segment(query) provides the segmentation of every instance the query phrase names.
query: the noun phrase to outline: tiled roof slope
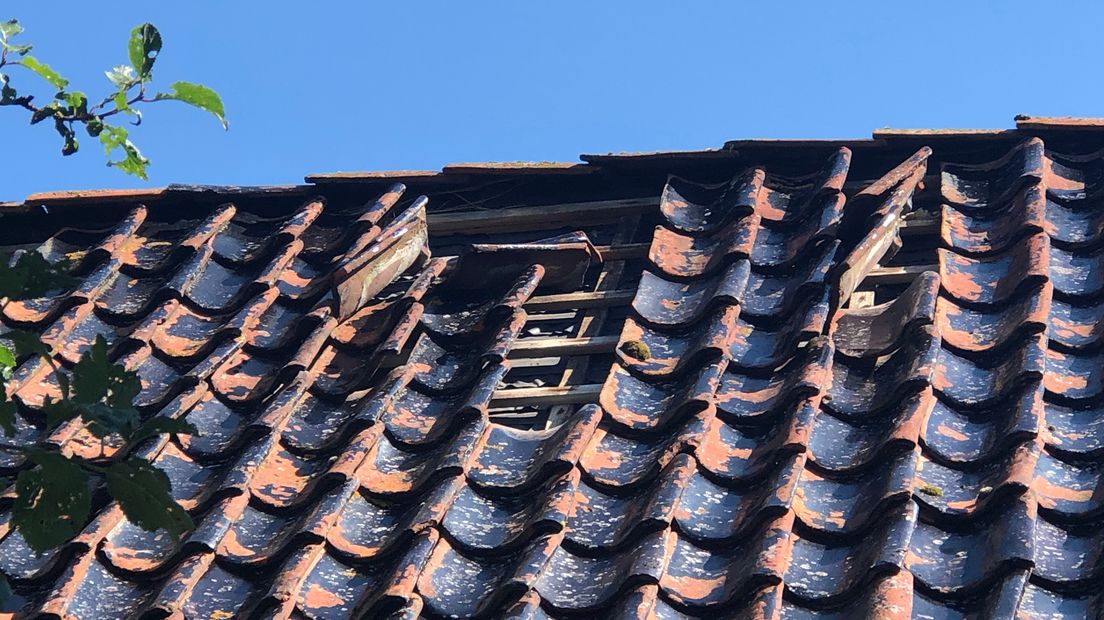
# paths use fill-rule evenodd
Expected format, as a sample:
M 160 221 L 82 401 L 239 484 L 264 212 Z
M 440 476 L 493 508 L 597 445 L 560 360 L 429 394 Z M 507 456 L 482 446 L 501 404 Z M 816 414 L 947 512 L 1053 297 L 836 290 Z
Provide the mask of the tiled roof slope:
M 144 415 L 184 417 L 201 431 L 195 436 L 161 436 L 138 449 L 170 474 L 174 494 L 198 525 L 182 542 L 134 527 L 99 489 L 94 516 L 77 539 L 37 556 L 7 524 L 11 492 L 0 499 L 0 568 L 13 581 L 12 615 L 67 618 L 623 617 L 634 618 L 1076 618 L 1101 616 L 1104 419 L 1104 275 L 1104 160 L 1090 123 L 1035 118 L 995 136 L 882 132 L 877 144 L 736 145 L 705 155 L 596 156 L 581 166 L 459 166 L 440 175 L 403 175 L 424 197 L 398 184 L 378 196 L 378 176 L 315 177 L 313 186 L 280 189 L 176 188 L 140 194 L 35 196 L 12 215 L 49 238 L 34 250 L 71 265 L 81 284 L 46 298 L 6 304 L 0 322 L 40 332 L 67 369 L 99 334 L 144 383 L 137 404 Z M 47 441 L 82 459 L 109 459 L 120 449 L 70 425 L 47 431 L 40 408 L 58 388 L 42 362 L 25 360 L 10 385 L 22 417 L 13 443 Z M 538 401 L 525 379 L 529 361 L 565 351 L 586 352 L 588 365 L 565 362 L 581 378 L 548 391 L 564 411 L 528 425 L 505 403 Z M 460 186 L 495 193 L 518 180 L 538 195 L 574 195 L 575 208 L 433 210 L 435 200 L 464 199 Z M 554 311 L 580 307 L 586 315 L 562 339 Z M 25 464 L 0 452 L 6 474 Z

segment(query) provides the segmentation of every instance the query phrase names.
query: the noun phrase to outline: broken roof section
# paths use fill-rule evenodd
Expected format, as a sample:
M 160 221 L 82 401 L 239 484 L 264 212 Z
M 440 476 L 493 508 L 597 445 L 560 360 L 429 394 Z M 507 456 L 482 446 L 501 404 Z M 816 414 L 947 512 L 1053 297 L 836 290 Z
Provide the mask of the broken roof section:
M 181 544 L 135 527 L 100 493 L 93 518 L 75 540 L 38 557 L 6 525 L 0 531 L 0 567 L 14 582 L 10 610 L 52 617 L 576 617 L 582 613 L 627 617 L 1087 617 L 1102 612 L 1097 592 L 1100 506 L 1101 300 L 1101 138 L 1078 121 L 1034 120 L 999 134 L 939 134 L 901 133 L 860 143 L 731 143 L 719 152 L 591 157 L 585 166 L 462 165 L 428 176 L 315 176 L 310 185 L 287 188 L 170 188 L 145 192 L 38 195 L 12 210 L 21 249 L 68 262 L 80 282 L 74 289 L 4 306 L 0 322 L 40 332 L 67 369 L 98 334 L 143 381 L 137 404 L 143 415 L 182 417 L 201 430 L 196 436 L 160 436 L 141 449 L 171 476 L 175 496 L 198 524 Z M 74 426 L 45 429 L 41 403 L 58 388 L 39 361 L 23 360 L 9 388 L 21 411 L 17 442 L 49 441 L 71 455 L 110 459 L 114 449 Z M 9 454 L 0 466 L 12 474 L 26 465 Z

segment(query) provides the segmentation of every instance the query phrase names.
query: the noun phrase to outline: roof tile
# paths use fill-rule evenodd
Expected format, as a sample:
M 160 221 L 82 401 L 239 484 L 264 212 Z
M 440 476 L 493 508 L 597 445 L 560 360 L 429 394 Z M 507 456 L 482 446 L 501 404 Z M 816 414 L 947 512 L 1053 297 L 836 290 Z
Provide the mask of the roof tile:
M 582 614 L 647 618 L 1085 617 L 1104 609 L 1090 589 L 1100 580 L 1098 521 L 1104 513 L 1101 352 L 1099 199 L 1104 191 L 1104 153 L 1054 154 L 1024 123 L 1001 142 L 960 135 L 939 143 L 976 145 L 972 152 L 923 148 L 898 166 L 899 148 L 879 139 L 860 146 L 854 170 L 892 170 L 880 179 L 853 178 L 851 150 L 829 142 L 800 156 L 790 147 L 648 160 L 666 182 L 657 210 L 640 217 L 650 247 L 595 246 L 572 220 L 524 224 L 511 231 L 449 229 L 444 245 L 457 257 L 433 258 L 432 199 L 405 197 L 401 184 L 366 202 L 348 203 L 356 183 L 324 198 L 289 192 L 296 205 L 258 207 L 249 192 L 173 189 L 89 227 L 61 230 L 37 249 L 51 262 L 67 259 L 78 284 L 34 300 L 8 303 L 0 321 L 44 334 L 65 373 L 98 334 L 108 339 L 111 357 L 140 373 L 140 414 L 182 417 L 200 429 L 196 436 L 158 436 L 138 449 L 169 475 L 174 495 L 198 525 L 181 543 L 129 523 L 115 504 L 104 504 L 75 540 L 39 556 L 30 553 L 0 501 L 0 566 L 17 592 L 5 608 L 68 617 L 570 617 Z M 596 399 L 545 429 L 509 429 L 493 413 L 497 397 L 525 390 L 545 332 L 558 334 L 551 360 L 585 344 L 599 386 L 547 385 Z M 41 358 L 22 359 L 8 387 L 19 404 L 14 444 L 49 440 L 69 454 L 104 460 L 120 448 L 72 424 L 47 430 L 40 408 L 59 388 Z M 866 293 L 861 285 L 879 262 L 905 260 L 912 251 L 938 260 L 934 270 Z M 592 306 L 632 297 L 629 307 L 603 307 L 609 327 L 585 329 L 546 310 L 549 294 L 565 309 L 594 287 Z M 237 205 L 204 206 L 166 218 L 159 206 L 175 197 L 230 194 Z M 938 224 L 919 234 L 900 222 L 939 194 Z M 602 182 L 647 172 L 607 158 Z M 928 160 L 940 163 L 940 188 L 921 190 Z M 803 164 L 796 175 L 773 171 L 779 152 Z M 10 475 L 26 465 L 5 452 L 0 467 Z

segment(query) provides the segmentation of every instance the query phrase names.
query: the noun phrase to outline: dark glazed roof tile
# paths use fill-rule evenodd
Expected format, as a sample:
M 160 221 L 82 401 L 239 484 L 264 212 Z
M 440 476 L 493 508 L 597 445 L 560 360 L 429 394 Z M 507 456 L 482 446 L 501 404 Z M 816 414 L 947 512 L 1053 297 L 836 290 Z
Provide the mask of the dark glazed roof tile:
M 932 324 L 936 318 L 940 283 L 938 275 L 933 272 L 924 272 L 908 287 L 904 293 L 891 302 L 865 308 L 852 308 L 840 313 L 836 321 L 836 330 L 832 337 L 836 351 L 850 357 L 867 357 L 884 355 L 901 345 L 902 339 L 912 335 L 923 326 Z
M 711 316 L 691 325 L 687 331 L 679 333 L 666 333 L 630 317 L 626 318 L 619 340 L 617 351 L 618 363 L 635 373 L 660 381 L 700 366 L 709 358 L 719 358 L 729 347 L 738 323 L 739 306 L 724 306 L 714 311 Z M 632 347 L 631 342 L 639 342 L 646 345 L 647 355 L 631 355 Z
M 257 594 L 252 583 L 221 568 L 216 564 L 211 564 L 197 582 L 179 608 L 184 614 L 194 617 L 231 617 L 249 612 L 249 606 L 255 604 Z
M 543 184 L 496 200 L 472 209 L 455 202 L 473 189 L 464 171 L 438 175 L 434 203 L 395 186 L 373 201 L 371 180 L 308 192 L 178 188 L 137 196 L 110 194 L 117 205 L 77 213 L 78 197 L 57 207 L 79 227 L 63 229 L 35 249 L 52 262 L 68 260 L 77 282 L 38 299 L 8 302 L 2 322 L 43 335 L 66 373 L 98 335 L 108 340 L 110 356 L 140 374 L 139 415 L 186 419 L 200 433 L 160 435 L 137 448 L 169 476 L 173 496 L 196 522 L 181 541 L 136 527 L 97 487 L 97 510 L 77 538 L 38 556 L 11 526 L 11 489 L 0 501 L 0 566 L 16 593 L 3 610 L 47 617 L 514 618 L 893 618 L 1084 617 L 1104 610 L 1092 591 L 1104 578 L 1099 523 L 1104 514 L 1102 329 L 1104 154 L 1056 155 L 1024 128 L 987 142 L 973 134 L 948 138 L 898 164 L 902 138 L 856 143 L 856 168 L 841 145 L 740 144 L 720 154 L 601 162 L 601 197 L 572 181 L 545 197 Z M 41 408 L 61 391 L 43 359 L 22 359 L 7 386 L 18 406 L 16 446 L 41 441 L 95 463 L 120 456 L 120 441 L 98 439 L 74 422 L 47 430 Z M 540 406 L 530 431 L 512 427 L 531 412 L 499 414 L 497 406 L 517 394 L 561 393 L 541 373 L 572 352 L 536 359 L 546 322 L 556 338 L 582 336 L 590 367 L 559 387 L 591 400 L 545 429 Z M 631 239 L 603 213 L 600 226 L 528 205 L 608 199 L 617 217 L 642 215 Z M 702 185 L 670 175 L 655 213 L 642 180 L 672 172 L 728 181 Z M 933 210 L 925 170 L 932 155 L 942 164 L 941 208 Z M 1044 132 L 1073 153 L 1091 150 L 1066 126 Z M 28 465 L 19 454 L 0 456 L 1 473 L 14 477 Z M 35 231 L 61 229 L 57 213 L 35 211 Z M 919 274 L 914 263 L 935 255 L 940 269 Z M 501 215 L 489 228 L 464 229 L 463 223 Z M 564 318 L 574 298 L 590 318 Z M 913 202 L 941 220 L 915 219 Z M 632 306 L 619 305 L 637 281 Z M 230 192 L 238 205 L 214 205 Z
M 490 615 L 501 603 L 514 600 L 548 572 L 543 570 L 553 554 L 559 552 L 555 538 L 546 538 L 535 541 L 519 554 L 502 558 L 485 558 L 469 557 L 451 545 L 447 538 L 442 537 L 435 546 L 418 578 L 417 587 L 427 609 L 436 614 L 451 617 L 484 617 Z
M 473 382 L 486 366 L 502 364 L 525 323 L 527 316 L 523 310 L 517 310 L 495 329 L 489 330 L 472 341 L 450 343 L 443 340 L 439 342 L 429 333 L 423 334 L 415 343 L 408 361 L 414 372 L 411 379 L 426 390 L 436 394 L 455 392 L 463 389 Z
M 941 519 L 945 522 L 955 521 L 959 523 L 976 520 L 985 515 L 1004 510 L 1009 500 L 1025 493 L 1031 484 L 1038 456 L 1038 449 L 1031 443 L 1020 443 L 1003 458 L 971 469 L 956 469 L 925 458 L 921 459 L 916 472 L 916 501 L 923 507 L 933 509 L 932 520 Z
M 702 185 L 674 176 L 669 178 L 661 196 L 660 209 L 665 218 L 677 231 L 690 235 L 710 235 L 730 223 L 752 213 L 761 189 L 765 174 L 763 170 L 752 168 L 726 182 L 715 185 Z
M 460 485 L 458 479 L 452 478 L 444 481 L 427 493 L 422 503 L 396 503 L 385 501 L 357 492 L 351 493 L 333 522 L 333 526 L 326 534 L 326 542 L 342 556 L 351 560 L 362 561 L 384 556 L 401 547 L 416 534 L 439 522 L 448 504 L 454 497 Z
M 1027 237 L 1023 242 L 1011 246 L 1002 253 L 980 258 L 967 257 L 947 250 L 940 250 L 940 274 L 943 288 L 952 298 L 965 304 L 998 305 L 1009 302 L 1017 295 L 1045 284 L 1052 273 L 1051 261 L 1055 258 L 1048 258 L 1052 252 L 1046 235 L 1038 234 Z
M 1104 546 L 1099 530 L 1095 528 L 1062 527 L 1051 523 L 1044 518 L 1035 521 L 1034 557 L 1036 564 L 1033 570 L 1033 579 L 1055 590 L 1079 589 L 1098 579 L 1104 569 L 1102 563 L 1101 550 Z
M 661 273 L 674 278 L 698 278 L 712 275 L 734 262 L 749 258 L 759 218 L 748 216 L 734 221 L 723 228 L 705 237 L 685 235 L 662 226 L 656 226 L 648 256 Z
M 770 320 L 777 320 L 781 317 L 788 317 L 807 295 L 823 286 L 831 268 L 835 264 L 837 251 L 840 245 L 839 240 L 822 244 L 805 256 L 788 274 L 766 274 L 753 271 L 748 279 L 744 296 L 741 300 L 742 315 Z
M 1104 339 L 1104 302 L 1089 303 L 1084 305 L 1071 303 L 1062 299 L 1053 299 L 1049 319 L 1049 338 L 1051 343 L 1069 349 L 1098 348 Z
M 97 337 L 102 337 L 111 349 L 120 341 L 119 329 L 101 319 L 94 311 L 94 303 L 87 302 L 78 306 L 72 307 L 46 328 L 41 337 L 42 342 L 56 349 L 58 355 L 71 364 L 75 364 L 84 352 L 88 350 Z
M 1104 210 L 1096 206 L 1086 208 L 1077 201 L 1067 202 L 1061 199 L 1047 200 L 1046 209 L 1046 219 L 1043 223 L 1045 231 L 1050 235 L 1054 246 L 1070 250 L 1086 250 L 1100 245 L 1104 238 Z M 1054 190 L 1048 185 L 1048 193 Z M 1098 194 L 1093 200 L 1099 200 Z
M 185 416 L 185 420 L 197 428 L 200 433 L 184 437 L 181 442 L 186 452 L 202 458 L 220 456 L 236 444 L 244 431 L 247 423 L 240 413 L 227 406 L 212 393 L 208 392 L 200 398 Z
M 1046 370 L 1044 385 L 1049 395 L 1054 399 L 1066 403 L 1072 402 L 1083 405 L 1098 401 L 1104 391 L 1104 368 L 1100 368 L 1104 361 L 1104 353 L 1066 353 L 1050 348 L 1046 354 Z
M 1104 454 L 1104 415 L 1101 411 L 1101 405 L 1096 405 L 1088 408 L 1070 407 L 1046 402 L 1043 406 L 1045 411 L 1046 442 L 1050 450 L 1071 460 L 1088 459 L 1096 460 Z
M 1067 594 L 1054 591 L 1029 582 L 1024 589 L 1022 599 L 1019 604 L 1020 611 L 1029 617 L 1050 618 L 1068 617 L 1073 618 L 1086 618 L 1099 617 L 1104 610 L 1104 595 L 1092 592 Z
M 820 205 L 817 200 L 826 196 L 832 199 L 842 192 L 850 167 L 852 155 L 848 147 L 841 147 L 830 155 L 820 170 L 806 176 L 794 177 L 768 175 L 764 183 L 764 189 L 756 209 L 765 221 L 781 225 L 789 225 L 805 219 L 813 213 L 820 214 Z
M 901 620 L 914 617 L 926 617 L 913 615 L 913 584 L 911 574 L 903 570 L 886 577 L 877 579 L 865 588 L 850 601 L 842 605 L 825 609 L 815 605 L 803 606 L 803 601 L 782 600 L 782 617 L 806 620 L 848 620 L 854 618 L 883 618 L 887 620 Z
M 761 587 L 778 583 L 783 575 L 791 544 L 792 512 L 768 521 L 733 545 L 715 549 L 702 548 L 677 535 L 666 570 L 659 582 L 661 591 L 677 606 L 700 612 L 710 608 L 722 607 L 739 600 Z
M 290 559 L 283 570 L 295 580 L 268 595 L 278 601 L 294 602 L 295 611 L 308 617 L 377 617 L 385 611 L 404 607 L 418 596 L 414 592 L 415 575 L 423 570 L 429 560 L 429 555 L 438 538 L 435 532 L 427 531 L 414 539 L 404 552 L 374 562 L 349 565 L 332 556 L 323 545 L 308 546 Z
M 281 436 L 282 441 L 292 449 L 303 452 L 319 452 L 348 437 L 352 433 L 375 422 L 375 413 L 364 395 L 350 397 L 346 399 L 334 400 L 318 397 L 311 393 L 307 392 L 295 400 Z
M 669 524 L 693 474 L 695 464 L 691 456 L 680 454 L 674 458 L 662 475 L 650 484 L 625 492 L 609 488 L 583 480 L 576 491 L 574 510 L 567 523 L 565 544 L 576 546 L 592 555 L 621 547 L 627 541 L 631 542 L 648 531 L 661 529 Z
M 481 420 L 472 420 L 455 433 L 452 438 L 437 450 L 412 451 L 390 439 L 378 424 L 368 431 L 379 435 L 356 474 L 366 492 L 374 496 L 391 497 L 400 500 L 420 491 L 439 479 L 461 473 L 467 460 L 483 433 L 485 423 Z
M 431 259 L 412 281 L 402 297 L 366 305 L 351 316 L 341 322 L 331 335 L 336 342 L 354 349 L 367 349 L 393 338 L 395 333 L 400 330 L 413 329 L 413 325 L 406 324 L 412 319 L 418 321 L 425 307 L 420 303 L 435 280 L 448 265 L 447 261 L 440 259 Z
M 960 210 L 950 205 L 944 205 L 942 213 L 941 235 L 943 244 L 961 253 L 972 255 L 984 255 L 1002 252 L 1026 236 L 1044 232 L 1047 227 L 1047 204 L 1042 187 L 1036 183 L 1023 187 L 1006 206 L 994 205 L 981 211 Z
M 383 408 L 379 418 L 393 440 L 409 445 L 436 443 L 447 437 L 457 426 L 470 419 L 481 419 L 485 414 L 494 390 L 507 371 L 507 366 L 500 364 L 491 364 L 484 368 L 481 375 L 473 378 L 463 391 L 445 395 L 435 395 L 412 383 L 417 371 L 416 367 L 407 367 L 405 371 L 398 371 L 381 389 L 377 398 Z
M 579 473 L 573 469 L 567 476 L 546 484 L 528 494 L 497 496 L 467 485 L 461 487 L 449 501 L 448 511 L 441 522 L 441 526 L 458 546 L 479 553 L 503 553 L 518 549 L 537 536 L 561 531 L 567 521 L 576 497 Z
M 773 327 L 768 323 L 760 326 L 740 319 L 732 330 L 732 341 L 728 350 L 732 365 L 748 372 L 768 372 L 779 367 L 794 356 L 800 346 L 810 339 L 821 334 L 828 319 L 831 305 L 829 292 L 826 288 L 821 295 L 812 294 L 789 315 L 789 319 Z
M 224 266 L 213 258 L 213 252 L 208 245 L 196 254 L 190 262 L 184 264 L 173 278 L 165 285 L 198 308 L 209 313 L 229 312 L 240 308 L 246 299 L 265 290 L 269 286 L 275 285 L 278 276 L 301 249 L 302 243 L 297 241 L 282 248 L 268 263 L 242 267 L 238 270 Z
M 626 369 L 615 363 L 608 376 L 598 401 L 613 422 L 631 431 L 645 431 L 662 429 L 701 410 L 712 407 L 712 395 L 716 391 L 725 366 L 724 360 L 710 361 L 696 372 L 668 381 L 653 383 L 636 378 Z
M 925 448 L 942 461 L 956 464 L 969 465 L 992 460 L 1005 454 L 1017 444 L 1034 439 L 1039 432 L 1043 418 L 1042 390 L 1037 386 L 1029 386 L 1017 393 L 983 410 L 958 410 L 954 404 L 937 398 L 927 420 L 922 437 Z
M 585 447 L 601 418 L 601 411 L 593 405 L 583 408 L 574 419 L 556 428 L 543 431 L 521 431 L 493 424 L 472 459 L 468 473 L 469 481 L 481 487 L 517 492 L 540 484 L 552 476 L 564 473 L 569 470 Z
M 732 426 L 716 418 L 708 427 L 694 453 L 702 467 L 715 477 L 732 485 L 746 484 L 767 475 L 790 454 L 804 452 L 809 442 L 809 434 L 817 409 L 814 398 L 796 402 L 792 410 L 788 411 L 772 424 L 765 427 Z
M 790 506 L 804 460 L 795 455 L 783 459 L 772 474 L 752 486 L 730 487 L 714 482 L 700 472 L 695 472 L 689 479 L 674 516 L 678 531 L 687 538 L 706 545 L 735 544 L 766 521 L 782 516 Z
M 497 326 L 500 322 L 514 316 L 514 312 L 522 306 L 536 290 L 544 276 L 544 269 L 539 264 L 528 268 L 515 278 L 499 282 L 493 281 L 486 285 L 485 289 L 476 291 L 474 296 L 470 290 L 465 294 L 446 297 L 436 296 L 426 303 L 425 311 L 421 318 L 421 324 L 430 331 L 443 337 L 463 339 L 486 332 L 491 326 Z
M 603 554 L 596 557 L 574 555 L 564 547 L 558 547 L 548 560 L 534 586 L 545 604 L 555 610 L 576 611 L 597 610 L 613 604 L 617 593 L 629 584 L 661 579 L 676 538 L 672 531 L 668 530 L 643 537 L 636 545 L 620 552 Z M 572 575 L 589 575 L 589 579 L 575 579 Z
M 1036 183 L 1044 178 L 1045 159 L 1043 140 L 1032 138 L 1019 145 L 1004 157 L 993 162 L 977 165 L 966 165 L 944 164 L 942 170 L 942 194 L 944 201 L 967 208 L 995 208 L 1007 200 L 1025 184 Z
M 98 266 L 86 276 L 78 278 L 70 291 L 58 290 L 50 291 L 41 297 L 23 300 L 12 300 L 6 303 L 2 311 L 4 317 L 17 324 L 39 324 L 55 318 L 68 307 L 93 300 L 98 301 L 110 294 L 111 290 L 128 277 L 118 271 L 122 263 L 115 258 Z M 12 255 L 10 262 L 14 263 L 16 257 Z
M 680 429 L 658 434 L 635 436 L 625 436 L 618 434 L 616 427 L 608 428 L 604 424 L 595 431 L 579 458 L 578 465 L 588 479 L 606 487 L 632 487 L 654 479 L 671 461 L 680 452 L 692 449 L 700 441 L 707 428 L 714 423 L 714 418 L 709 411 L 703 411 L 684 423 Z
M 852 593 L 879 578 L 893 574 L 904 565 L 914 529 L 919 527 L 916 522 L 916 506 L 909 501 L 887 512 L 877 525 L 869 530 L 865 536 L 853 542 L 826 541 L 822 542 L 795 533 L 791 560 L 785 574 L 787 588 L 798 600 L 823 605 L 848 599 Z
M 908 568 L 919 582 L 939 599 L 958 598 L 983 592 L 1003 577 L 1018 570 L 1030 567 L 1033 556 L 1035 517 L 1033 504 L 1024 497 L 1007 503 L 1007 508 L 993 517 L 994 521 L 980 531 L 952 532 L 921 521 L 917 524 L 909 548 Z
M 1097 150 L 1083 155 L 1065 155 L 1048 151 L 1044 179 L 1049 195 L 1064 202 L 1075 202 L 1088 200 L 1099 196 L 1102 188 L 1102 153 Z
M 910 451 L 917 445 L 924 419 L 928 418 L 936 400 L 929 388 L 921 392 L 902 398 L 894 409 L 872 416 L 864 416 L 859 419 L 838 417 L 829 411 L 821 411 L 814 420 L 808 444 L 811 460 L 818 468 L 837 473 L 850 472 L 880 463 L 897 453 Z
M 944 345 L 963 354 L 994 355 L 1016 346 L 1033 335 L 1046 330 L 1048 321 L 1047 314 L 1051 315 L 1050 322 L 1054 321 L 1050 296 L 1045 288 L 1037 294 L 1027 294 L 1002 307 L 994 308 L 981 308 L 958 304 L 953 299 L 943 296 L 939 297 L 936 307 L 936 322 Z M 1054 309 L 1061 302 L 1055 301 Z
M 128 617 L 139 612 L 154 593 L 148 585 L 132 582 L 114 575 L 99 562 L 93 552 L 88 552 L 70 566 L 69 570 L 59 578 L 59 583 L 64 585 L 50 594 L 47 602 L 40 611 L 62 617 L 85 619 Z
M 853 359 L 838 355 L 832 366 L 832 382 L 825 400 L 825 406 L 843 416 L 852 417 L 865 416 L 898 406 L 904 397 L 921 391 L 935 380 L 933 376 L 937 371 L 937 361 L 941 356 L 938 337 L 929 327 L 917 337 L 909 339 L 899 349 L 881 358 Z
M 907 450 L 886 458 L 882 467 L 858 476 L 821 473 L 808 466 L 800 475 L 800 481 L 794 494 L 794 510 L 797 520 L 804 526 L 830 535 L 858 535 L 875 527 L 879 520 L 892 513 L 894 506 L 904 503 L 911 497 L 913 477 L 919 458 L 918 450 Z
M 1104 512 L 1104 470 L 1100 464 L 1092 461 L 1088 462 L 1064 461 L 1053 456 L 1044 450 L 1039 456 L 1035 480 L 1032 485 L 1037 494 L 1039 509 L 1047 514 L 1048 518 L 1058 521 L 1076 523 L 1083 523 L 1100 517 Z
M 287 244 L 297 239 L 302 232 L 323 210 L 322 202 L 312 202 L 299 209 L 288 218 L 265 219 L 247 212 L 238 212 L 233 220 L 218 234 L 213 237 L 212 248 L 219 257 L 230 263 L 248 263 L 267 255 L 270 250 Z
M 952 352 L 948 349 L 941 349 L 932 376 L 932 384 L 942 398 L 960 408 L 986 408 L 1025 388 L 1029 384 L 1042 380 L 1048 361 L 1044 346 L 1045 339 L 1041 334 L 1022 341 L 1016 348 L 997 359 L 975 361 Z
M 834 239 L 837 227 L 840 221 L 845 200 L 842 191 L 817 197 L 811 203 L 801 220 L 788 226 L 783 226 L 764 217 L 761 226 L 756 233 L 750 255 L 751 262 L 756 268 L 766 271 L 778 271 L 788 269 L 819 244 Z
M 954 598 L 942 599 L 930 597 L 923 593 L 922 585 L 914 590 L 913 609 L 916 617 L 935 618 L 1011 618 L 1030 610 L 1030 603 L 1026 602 L 1027 592 L 1033 587 L 1027 582 L 1029 571 L 1023 567 L 1012 570 L 1002 577 L 981 595 L 959 600 Z M 1071 617 L 1082 617 L 1076 614 Z
M 787 363 L 768 375 L 747 374 L 730 365 L 722 378 L 716 394 L 716 403 L 719 415 L 736 422 L 750 422 L 771 417 L 796 402 L 819 394 L 827 378 L 832 359 L 833 349 L 826 338 L 812 341 L 803 351 L 799 352 Z
M 1068 299 L 1083 302 L 1099 301 L 1104 288 L 1104 249 L 1100 248 L 1088 251 L 1070 251 L 1057 247 L 1050 248 L 1049 261 L 1050 276 L 1054 284 L 1056 294 Z
M 633 308 L 641 318 L 659 327 L 668 329 L 684 327 L 699 321 L 709 312 L 721 306 L 738 304 L 744 297 L 749 280 L 750 264 L 745 260 L 738 260 L 713 276 L 696 279 L 686 283 L 671 281 L 647 271 L 642 274 L 638 290 L 633 302 Z

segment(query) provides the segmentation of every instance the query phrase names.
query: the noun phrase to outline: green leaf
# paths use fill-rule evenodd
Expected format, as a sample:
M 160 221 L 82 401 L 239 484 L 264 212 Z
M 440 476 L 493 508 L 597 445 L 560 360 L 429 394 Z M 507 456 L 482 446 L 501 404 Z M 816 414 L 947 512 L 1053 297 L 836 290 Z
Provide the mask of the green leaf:
M 2 574 L 0 574 L 0 606 L 1 606 L 12 597 L 13 593 L 6 577 Z
M 69 400 L 71 393 L 69 376 L 63 372 L 55 372 L 54 375 L 58 383 L 63 399 Z
M 126 408 L 118 408 L 100 403 L 81 406 L 81 418 L 87 425 L 89 431 L 95 436 L 102 439 L 114 435 L 128 438 L 141 421 L 137 410 L 132 407 Z
M 227 130 L 228 122 L 225 116 L 225 111 L 223 103 L 217 92 L 207 86 L 186 82 L 176 82 L 171 84 L 172 92 L 168 93 L 159 93 L 155 96 L 154 100 L 178 100 L 213 114 Z
M 199 433 L 196 427 L 182 418 L 173 418 L 161 416 L 155 416 L 144 422 L 131 437 L 131 442 L 135 444 L 143 440 L 163 433 L 167 433 L 181 435 L 194 435 Z
M 73 367 L 72 375 L 73 401 L 81 406 L 83 419 L 89 423 L 89 430 L 99 437 L 115 434 L 128 438 L 141 421 L 132 403 L 141 390 L 141 384 L 136 374 L 128 371 L 123 366 L 112 363 L 108 357 L 107 343 L 102 336 L 97 336 L 93 344 Z
M 68 81 L 48 65 L 39 61 L 36 57 L 27 55 L 22 57 L 20 64 L 37 74 L 58 89 L 63 89 L 68 85 Z
M 0 428 L 2 428 L 6 436 L 10 437 L 14 436 L 17 430 L 15 426 L 17 406 L 13 401 L 5 400 L 0 403 Z
M 111 374 L 113 365 L 108 358 L 107 344 L 105 339 L 98 334 L 91 347 L 86 350 L 73 368 L 72 385 L 74 392 L 74 400 L 79 403 L 90 404 L 106 399 L 111 386 Z
M 131 64 L 140 78 L 147 78 L 160 51 L 162 46 L 161 36 L 157 29 L 150 23 L 145 23 L 132 30 L 128 44 L 128 53 Z
M 60 93 L 59 96 L 70 106 L 72 115 L 87 114 L 87 98 L 84 92 L 77 91 Z
M 4 333 L 0 338 L 10 341 L 15 348 L 16 358 L 24 358 L 33 355 L 42 355 L 47 356 L 51 354 L 50 348 L 40 340 L 37 334 L 21 330 L 15 330 Z
M 16 297 L 23 299 L 39 297 L 55 291 L 69 290 L 77 284 L 78 280 L 69 274 L 69 265 L 67 259 L 52 264 L 39 252 L 34 251 L 23 253 L 16 262 L 15 268 L 24 271 L 26 275 L 22 296 Z
M 122 147 L 125 157 L 121 160 L 108 162 L 109 166 L 116 167 L 126 173 L 144 180 L 148 180 L 148 175 L 146 171 L 149 164 L 149 159 L 145 158 L 133 143 L 126 139 Z
M 31 299 L 45 296 L 51 293 L 71 288 L 76 280 L 68 274 L 66 265 L 49 263 L 39 252 L 22 252 L 14 263 L 6 256 L 0 258 L 0 298 L 4 297 L 15 300 Z
M 10 369 L 16 365 L 16 357 L 12 351 L 6 346 L 0 345 L 0 366 Z
M 123 145 L 127 139 L 128 134 L 125 128 L 105 124 L 99 137 L 101 142 L 104 146 L 105 155 L 109 155 L 114 149 Z
M 38 553 L 65 543 L 79 533 L 84 526 L 90 510 L 91 498 L 86 474 L 82 468 L 59 453 L 43 450 L 28 450 L 27 456 L 36 466 L 19 474 L 16 483 L 16 495 L 12 508 L 12 522 L 29 546 Z
M 116 161 L 108 161 L 108 166 L 118 167 L 123 171 L 143 179 L 149 179 L 146 170 L 150 161 L 144 157 L 133 143 L 129 141 L 127 132 L 125 128 L 105 124 L 99 136 L 101 142 L 104 146 L 105 154 L 109 155 L 117 148 L 121 148 L 124 153 L 124 159 Z
M 5 22 L 0 22 L 0 39 L 6 40 L 19 34 L 24 30 L 17 20 L 13 19 Z
M 135 71 L 131 66 L 125 65 L 119 65 L 114 67 L 110 70 L 105 72 L 106 77 L 122 92 L 139 81 L 139 79 Z
M 0 343 L 0 376 L 5 384 L 11 378 L 15 367 L 17 363 L 16 357 L 13 351 L 9 348 Z
M 66 399 L 55 401 L 51 399 L 47 399 L 43 406 L 43 411 L 45 415 L 48 430 L 52 430 L 71 420 L 81 416 L 83 412 L 82 408 L 77 404 L 70 400 Z
M 171 484 L 166 474 L 143 459 L 131 458 L 126 461 L 114 463 L 107 470 L 107 484 L 108 492 L 119 504 L 129 521 L 148 531 L 166 529 L 177 541 L 185 533 L 195 528 L 191 518 L 171 497 Z

